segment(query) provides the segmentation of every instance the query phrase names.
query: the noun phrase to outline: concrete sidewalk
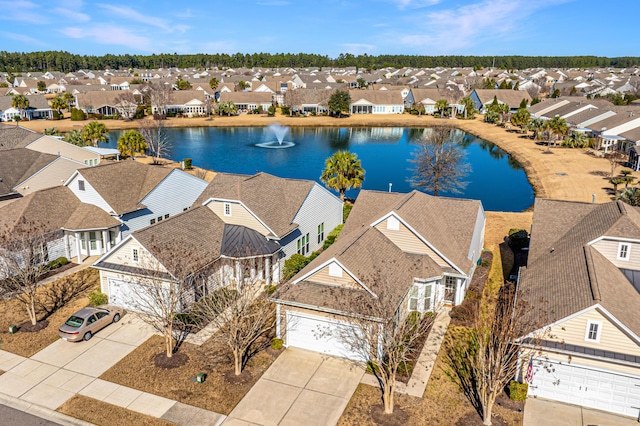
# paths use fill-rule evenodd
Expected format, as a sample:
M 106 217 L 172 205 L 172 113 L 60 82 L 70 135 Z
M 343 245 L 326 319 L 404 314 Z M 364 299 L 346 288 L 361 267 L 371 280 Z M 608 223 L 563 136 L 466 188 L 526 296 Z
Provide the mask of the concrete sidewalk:
M 318 353 L 295 348 L 288 348 L 281 354 L 228 416 L 223 425 L 227 426 L 248 425 L 274 426 L 279 425 L 331 426 L 337 423 L 364 373 L 364 367 L 348 360 L 329 356 Z
M 11 401 L 10 406 L 16 408 L 23 404 L 30 412 L 36 409 L 45 414 L 47 419 L 61 423 L 56 409 L 77 394 L 92 398 L 137 412 L 170 421 L 182 425 L 218 425 L 225 419 L 224 415 L 184 404 L 179 402 L 99 379 L 98 377 L 134 350 L 152 335 L 154 331 L 134 315 L 125 315 L 120 322 L 113 324 L 96 334 L 91 340 L 75 343 L 58 340 L 30 358 L 25 358 L 12 353 L 0 350 L 0 369 L 6 372 L 0 376 L 0 396 L 5 400 Z M 65 422 L 64 424 L 86 424 Z

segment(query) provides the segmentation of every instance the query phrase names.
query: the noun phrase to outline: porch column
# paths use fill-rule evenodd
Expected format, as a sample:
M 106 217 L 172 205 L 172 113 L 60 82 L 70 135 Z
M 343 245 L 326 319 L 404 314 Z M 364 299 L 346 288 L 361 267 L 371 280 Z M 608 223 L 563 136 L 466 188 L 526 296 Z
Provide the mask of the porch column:
M 281 321 L 280 304 L 276 304 L 276 337 L 280 339 L 281 339 Z
M 80 235 L 77 231 L 75 234 L 76 241 L 77 257 L 77 261 L 79 264 L 82 263 L 81 248 Z
M 104 243 L 103 248 L 102 246 L 103 253 L 106 253 L 110 248 L 109 235 L 107 230 L 103 230 L 102 233 L 102 240 Z
M 68 260 L 70 257 L 70 251 L 69 244 L 68 235 L 65 231 L 63 234 L 63 238 L 65 250 L 65 256 Z
M 85 242 L 87 250 L 87 257 L 89 257 L 91 256 L 90 237 L 90 232 L 85 232 Z
M 240 262 L 239 260 L 235 260 L 235 267 L 236 283 L 237 291 L 241 291 L 241 280 L 243 280 L 243 276 L 242 274 Z
M 264 259 L 265 281 L 266 285 L 270 285 L 271 283 L 271 260 L 270 256 L 266 256 Z

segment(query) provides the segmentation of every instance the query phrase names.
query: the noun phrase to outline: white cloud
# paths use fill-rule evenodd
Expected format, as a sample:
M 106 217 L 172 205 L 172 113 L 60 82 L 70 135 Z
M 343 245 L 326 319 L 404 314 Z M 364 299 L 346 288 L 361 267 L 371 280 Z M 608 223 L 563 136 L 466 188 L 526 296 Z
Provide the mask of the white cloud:
M 86 22 L 90 20 L 90 16 L 84 13 L 64 8 L 55 8 L 53 11 L 58 14 L 75 22 Z
M 423 46 L 425 51 L 434 52 L 450 52 L 472 46 L 486 40 L 495 39 L 498 43 L 502 37 L 510 36 L 520 28 L 522 22 L 531 16 L 535 11 L 552 4 L 557 4 L 566 0 L 485 0 L 459 7 L 430 12 L 419 16 L 415 26 L 421 30 L 400 37 L 402 44 L 413 46 Z
M 355 43 L 346 43 L 338 45 L 344 49 L 341 53 L 349 53 L 355 55 L 360 55 L 365 53 L 369 53 L 375 50 L 376 46 L 371 44 Z
M 99 7 L 116 16 L 144 24 L 156 27 L 164 30 L 170 32 L 173 28 L 169 20 L 140 13 L 133 9 L 125 6 L 117 6 L 99 3 Z
M 36 11 L 38 9 L 38 5 L 32 2 L 24 0 L 17 0 L 15 1 L 0 1 L 0 20 L 17 21 L 38 24 L 48 23 L 49 19 L 44 15 Z
M 440 3 L 443 0 L 389 0 L 393 3 L 396 4 L 400 10 L 409 9 L 414 9 L 432 6 Z
M 156 49 L 156 44 L 149 38 L 132 33 L 129 29 L 112 25 L 97 24 L 86 27 L 67 27 L 60 30 L 62 34 L 70 38 L 79 39 L 88 39 L 95 43 L 109 45 L 117 45 L 126 46 L 129 50 L 133 49 L 152 52 Z
M 27 43 L 40 46 L 47 46 L 47 44 L 43 42 L 43 41 L 26 35 L 6 32 L 2 31 L 4 32 L 0 32 L 2 35 L 10 39 Z

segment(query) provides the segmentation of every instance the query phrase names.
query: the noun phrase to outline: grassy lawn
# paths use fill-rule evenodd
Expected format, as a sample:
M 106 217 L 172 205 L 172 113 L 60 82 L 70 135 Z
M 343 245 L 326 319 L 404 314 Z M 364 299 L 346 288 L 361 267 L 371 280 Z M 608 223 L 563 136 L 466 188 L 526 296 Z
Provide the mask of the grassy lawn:
M 242 375 L 243 382 L 237 383 L 229 383 L 226 378 L 226 373 L 233 368 L 232 361 L 223 349 L 215 346 L 211 339 L 200 346 L 184 343 L 178 351 L 188 356 L 188 362 L 183 366 L 171 369 L 167 369 L 156 367 L 153 360 L 155 355 L 164 351 L 164 339 L 160 336 L 153 336 L 117 364 L 103 374 L 100 378 L 109 381 L 191 405 L 228 415 L 276 358 L 263 350 L 251 358 L 245 368 L 250 374 Z M 201 385 L 189 379 L 195 377 L 200 371 L 207 374 L 206 381 Z
M 76 395 L 70 399 L 57 409 L 58 412 L 99 425 L 119 425 L 164 426 L 174 425 L 174 423 L 136 412 L 91 398 L 80 395 Z
M 40 287 L 38 291 L 42 305 L 38 310 L 38 321 L 48 321 L 47 327 L 35 332 L 18 332 L 12 335 L 8 331 L 10 326 L 14 324 L 19 326 L 29 321 L 26 309 L 22 303 L 14 299 L 10 300 L 0 300 L 0 349 L 26 357 L 30 357 L 58 339 L 57 331 L 60 325 L 71 315 L 78 310 L 87 306 L 89 302 L 87 295 L 93 290 L 99 287 L 99 274 L 97 270 L 89 268 Z

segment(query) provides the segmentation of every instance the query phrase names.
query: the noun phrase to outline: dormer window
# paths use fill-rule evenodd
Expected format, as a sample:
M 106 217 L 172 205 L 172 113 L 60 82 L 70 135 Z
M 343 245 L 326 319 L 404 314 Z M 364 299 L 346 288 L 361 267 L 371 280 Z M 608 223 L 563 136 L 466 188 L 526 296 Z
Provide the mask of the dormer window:
M 387 220 L 387 229 L 390 230 L 399 230 L 399 226 L 400 224 L 398 219 L 392 216 L 390 216 Z
M 628 261 L 630 256 L 630 251 L 631 247 L 629 243 L 620 243 L 619 242 L 617 259 L 619 260 L 623 260 Z
M 85 181 L 83 180 L 78 180 L 78 189 L 81 191 L 85 191 Z
M 224 215 L 227 216 L 231 216 L 231 204 L 229 203 L 224 203 Z

